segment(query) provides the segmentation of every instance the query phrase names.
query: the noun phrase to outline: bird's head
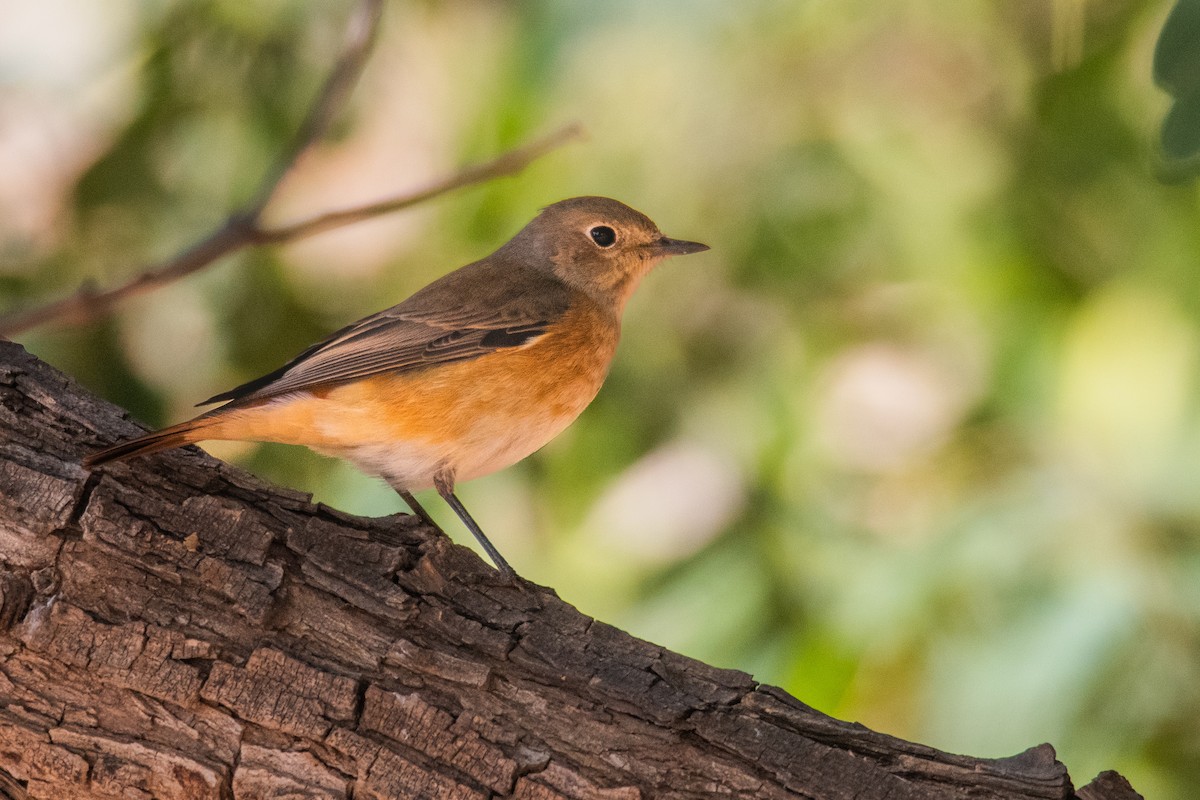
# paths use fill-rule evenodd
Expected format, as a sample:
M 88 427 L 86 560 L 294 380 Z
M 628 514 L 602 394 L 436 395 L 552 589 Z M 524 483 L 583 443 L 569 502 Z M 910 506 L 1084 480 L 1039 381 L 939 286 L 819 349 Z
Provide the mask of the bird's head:
M 710 248 L 701 243 L 672 239 L 664 236 L 655 223 L 643 214 L 618 201 L 599 196 L 584 196 L 561 201 L 547 207 L 506 245 L 521 258 L 548 265 L 563 282 L 620 311 L 642 277 L 666 257 L 701 252 Z

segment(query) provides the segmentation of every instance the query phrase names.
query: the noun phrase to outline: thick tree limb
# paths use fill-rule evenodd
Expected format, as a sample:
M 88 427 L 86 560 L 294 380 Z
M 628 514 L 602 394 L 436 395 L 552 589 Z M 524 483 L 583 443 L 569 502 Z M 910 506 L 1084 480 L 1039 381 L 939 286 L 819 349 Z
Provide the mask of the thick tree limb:
M 509 585 L 471 553 L 403 516 L 376 521 L 349 517 L 262 482 L 189 448 L 87 474 L 77 465 L 83 452 L 137 429 L 118 412 L 9 342 L 0 345 L 0 796 L 40 798 L 526 798 L 763 798 L 1128 800 L 1139 796 L 1118 776 L 1107 773 L 1077 794 L 1049 744 L 997 761 L 950 755 L 830 718 L 740 672 L 715 669 L 637 639 L 577 612 L 546 589 Z

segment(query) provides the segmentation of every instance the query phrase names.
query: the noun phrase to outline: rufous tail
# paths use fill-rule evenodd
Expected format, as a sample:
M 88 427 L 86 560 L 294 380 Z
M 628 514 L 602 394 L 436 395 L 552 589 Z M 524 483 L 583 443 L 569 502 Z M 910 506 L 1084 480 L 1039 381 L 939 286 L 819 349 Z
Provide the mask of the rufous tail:
M 213 420 L 200 417 L 134 439 L 119 443 L 90 454 L 83 459 L 82 463 L 85 468 L 90 468 L 111 462 L 183 446 L 207 438 L 203 432 Z

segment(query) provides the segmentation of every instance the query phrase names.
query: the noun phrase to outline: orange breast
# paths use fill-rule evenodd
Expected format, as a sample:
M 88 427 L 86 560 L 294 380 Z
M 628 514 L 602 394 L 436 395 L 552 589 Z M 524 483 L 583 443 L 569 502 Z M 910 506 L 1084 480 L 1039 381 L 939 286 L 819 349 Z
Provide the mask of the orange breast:
M 468 361 L 446 364 L 403 374 L 384 374 L 315 392 L 297 392 L 254 407 L 229 410 L 205 437 L 300 444 L 348 459 L 367 472 L 381 475 L 395 486 L 412 490 L 430 486 L 433 474 L 444 464 L 454 470 L 457 480 L 466 480 L 504 468 L 534 452 L 567 427 L 595 397 L 606 375 L 618 342 L 619 326 L 615 318 L 590 303 L 580 301 L 542 336 L 525 346 L 503 350 Z

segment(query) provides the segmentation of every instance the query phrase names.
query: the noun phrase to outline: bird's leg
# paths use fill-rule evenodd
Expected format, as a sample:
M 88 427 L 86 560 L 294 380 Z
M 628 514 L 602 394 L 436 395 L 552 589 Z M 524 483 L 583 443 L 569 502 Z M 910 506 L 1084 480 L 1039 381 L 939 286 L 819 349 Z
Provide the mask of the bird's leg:
M 415 498 L 411 493 L 405 490 L 397 488 L 396 490 L 401 497 L 414 513 L 428 526 L 439 532 L 443 532 L 440 527 L 433 519 L 426 510 Z
M 474 536 L 498 569 L 503 573 L 514 578 L 518 577 L 516 573 L 486 536 L 479 526 L 454 493 L 454 480 L 452 471 L 445 470 L 434 476 L 434 485 L 439 494 L 451 507 Z

